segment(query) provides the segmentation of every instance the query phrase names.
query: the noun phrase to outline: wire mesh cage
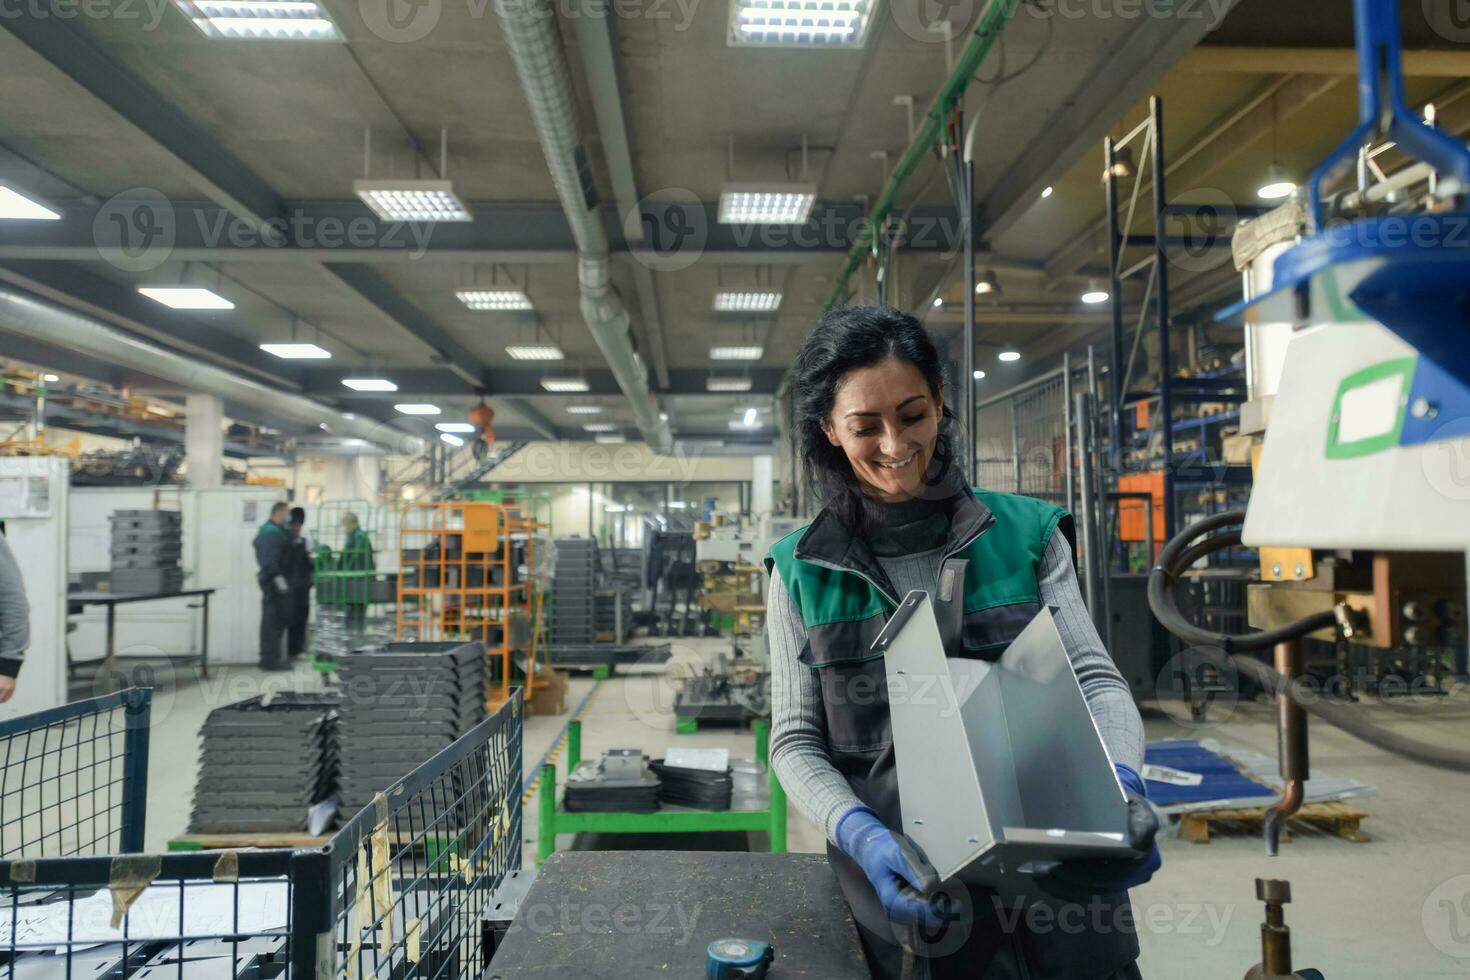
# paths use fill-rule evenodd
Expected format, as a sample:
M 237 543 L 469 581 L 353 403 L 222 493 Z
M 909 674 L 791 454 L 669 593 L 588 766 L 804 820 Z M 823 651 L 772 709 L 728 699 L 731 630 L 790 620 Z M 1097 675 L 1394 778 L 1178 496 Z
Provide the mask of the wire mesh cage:
M 0 723 L 0 754 L 5 766 L 0 774 L 0 858 L 13 859 L 133 852 L 141 849 L 146 801 L 146 776 L 152 692 L 145 689 L 128 689 Z
M 54 856 L 0 861 L 0 890 L 9 904 L 0 911 L 0 980 L 194 980 L 302 978 L 332 980 L 478 977 L 487 964 L 480 922 L 495 890 L 521 860 L 521 699 L 517 689 L 495 714 L 394 784 L 320 848 L 204 851 L 187 853 Z
M 387 612 L 396 600 L 398 509 L 358 500 L 323 501 L 311 515 L 315 617 L 311 634 L 311 646 L 315 664 L 324 669 L 338 662 L 349 650 L 393 638 L 396 624 Z

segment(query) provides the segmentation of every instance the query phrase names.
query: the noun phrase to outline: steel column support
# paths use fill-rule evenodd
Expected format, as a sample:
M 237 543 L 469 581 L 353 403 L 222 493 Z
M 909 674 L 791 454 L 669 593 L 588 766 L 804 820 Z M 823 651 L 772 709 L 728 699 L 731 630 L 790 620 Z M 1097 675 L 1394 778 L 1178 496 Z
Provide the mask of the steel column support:
M 1164 153 L 1163 107 L 1161 99 L 1156 96 L 1150 99 L 1150 113 L 1153 129 L 1153 160 L 1154 178 L 1153 197 L 1156 231 L 1156 305 L 1159 334 L 1160 422 L 1162 426 L 1164 534 L 1165 540 L 1172 539 L 1176 532 L 1173 479 L 1172 378 L 1170 343 L 1170 319 L 1168 271 L 1166 248 L 1167 214 L 1165 208 L 1167 201 Z

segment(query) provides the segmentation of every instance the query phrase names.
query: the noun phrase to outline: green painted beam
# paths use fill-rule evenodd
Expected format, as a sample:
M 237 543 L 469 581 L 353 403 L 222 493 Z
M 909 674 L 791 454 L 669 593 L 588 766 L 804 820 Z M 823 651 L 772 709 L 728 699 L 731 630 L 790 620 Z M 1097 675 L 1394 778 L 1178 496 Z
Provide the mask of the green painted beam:
M 963 95 L 986 56 L 1022 0 L 991 0 L 980 18 L 952 72 L 928 108 L 912 141 L 901 158 L 867 219 L 860 228 L 842 271 L 835 281 L 825 303 L 824 312 L 846 299 L 848 282 L 872 246 L 876 229 L 881 227 L 894 207 L 897 196 L 941 134 L 945 116 L 953 100 Z

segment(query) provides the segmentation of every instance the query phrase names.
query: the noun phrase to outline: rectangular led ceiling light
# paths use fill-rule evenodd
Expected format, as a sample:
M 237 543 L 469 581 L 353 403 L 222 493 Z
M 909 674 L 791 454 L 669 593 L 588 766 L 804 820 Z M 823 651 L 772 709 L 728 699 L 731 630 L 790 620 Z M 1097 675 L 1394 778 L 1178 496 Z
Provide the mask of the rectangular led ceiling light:
M 426 403 L 401 403 L 394 406 L 397 412 L 407 415 L 436 415 L 440 414 L 441 410 L 437 405 Z
M 712 347 L 710 351 L 711 360 L 740 361 L 759 361 L 763 355 L 764 349 L 759 345 L 748 345 L 740 346 L 720 346 Z
M 752 389 L 752 380 L 747 377 L 709 377 L 706 381 L 706 390 L 712 392 L 746 392 Z
M 621 444 L 627 441 L 625 436 L 619 432 L 614 434 L 600 434 L 595 437 L 594 442 L 600 444 Z
M 330 359 L 332 353 L 316 344 L 310 343 L 263 343 L 258 346 L 262 351 L 284 359 Z
M 446 432 L 440 434 L 440 439 L 446 443 L 456 447 L 461 447 L 465 444 L 464 439 L 456 435 Z
M 60 213 L 25 195 L 5 184 L 0 183 L 0 220 L 57 220 L 61 217 Z
M 592 415 L 601 414 L 603 410 L 601 405 L 580 404 L 578 405 L 567 405 L 566 410 L 569 414 L 581 415 Z
M 564 377 L 543 377 L 540 382 L 543 389 L 549 392 L 560 393 L 576 393 L 589 391 L 589 385 L 585 378 L 572 376 Z
M 354 182 L 354 192 L 383 221 L 454 222 L 467 222 L 472 220 L 472 216 L 465 204 L 455 195 L 452 182 L 433 180 L 359 180 Z
M 613 432 L 618 430 L 618 426 L 612 423 L 600 422 L 598 423 L 590 423 L 583 425 L 583 430 L 589 432 Z
M 507 353 L 514 359 L 521 360 L 556 361 L 563 360 L 565 355 L 561 349 L 554 345 L 510 345 L 505 348 Z
M 324 8 L 313 0 L 174 0 L 175 4 L 207 38 L 229 40 L 264 40 L 339 41 L 343 39 Z
M 187 310 L 227 310 L 236 308 L 232 302 L 209 289 L 197 287 L 139 287 L 138 292 L 143 295 L 174 309 Z
M 379 378 L 347 378 L 342 381 L 343 385 L 353 390 L 361 392 L 392 392 L 398 390 L 398 386 L 390 380 Z
M 776 312 L 783 296 L 780 292 L 762 291 L 722 291 L 715 294 L 713 308 L 715 312 L 737 312 L 741 313 L 760 312 Z
M 457 290 L 456 297 L 470 309 L 477 311 L 529 311 L 534 309 L 532 302 L 524 292 L 519 290 Z
M 873 0 L 732 0 L 727 41 L 730 46 L 765 46 L 819 48 L 859 48 L 865 43 Z
M 477 427 L 474 424 L 466 422 L 442 422 L 436 424 L 435 427 L 438 431 L 448 433 L 472 433 L 477 431 Z
M 797 225 L 806 223 L 815 201 L 815 185 L 791 184 L 747 184 L 727 183 L 722 187 L 717 218 L 720 223 L 754 225 Z

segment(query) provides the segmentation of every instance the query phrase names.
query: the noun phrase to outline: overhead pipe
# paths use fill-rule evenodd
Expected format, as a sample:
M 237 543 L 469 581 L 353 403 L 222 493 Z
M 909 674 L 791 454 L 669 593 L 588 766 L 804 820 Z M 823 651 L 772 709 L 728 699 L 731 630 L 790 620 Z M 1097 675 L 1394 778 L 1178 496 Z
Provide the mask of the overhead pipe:
M 651 449 L 660 452 L 673 451 L 673 437 L 668 425 L 661 417 L 656 397 L 648 385 L 647 372 L 631 341 L 631 316 L 611 283 L 610 251 L 606 233 L 597 210 L 587 154 L 580 140 L 576 105 L 572 93 L 569 69 L 558 31 L 555 10 L 550 0 L 496 0 L 495 9 L 529 106 L 564 212 L 577 247 L 581 313 L 620 387 L 631 404 L 639 430 Z
M 254 409 L 263 419 L 315 429 L 322 423 L 328 423 L 333 434 L 368 440 L 403 452 L 403 439 L 417 439 L 400 430 L 387 428 L 382 422 L 362 417 L 351 417 L 324 403 L 276 389 L 137 338 L 100 321 L 30 295 L 0 287 L 0 330 L 59 346 L 180 386 L 188 391 L 216 396 L 229 403 Z

